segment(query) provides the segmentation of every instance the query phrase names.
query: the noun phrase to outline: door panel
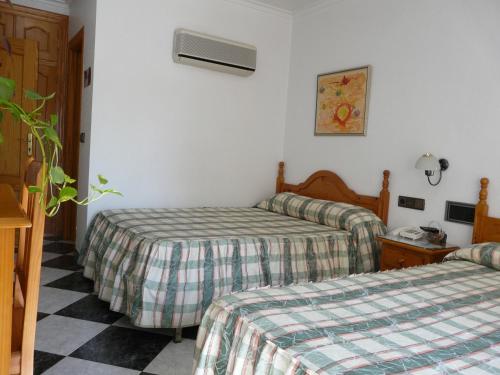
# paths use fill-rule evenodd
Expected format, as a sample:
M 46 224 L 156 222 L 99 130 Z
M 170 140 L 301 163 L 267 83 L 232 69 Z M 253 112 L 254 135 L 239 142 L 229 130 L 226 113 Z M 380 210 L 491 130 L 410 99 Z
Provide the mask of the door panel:
M 38 66 L 37 47 L 34 41 L 12 39 L 9 39 L 12 49 L 12 54 L 10 55 L 0 46 L 0 75 L 15 80 L 17 86 L 13 100 L 27 110 L 33 109 L 35 103 L 24 98 L 24 89 L 35 90 L 37 84 Z M 25 161 L 27 157 L 27 141 L 28 133 L 26 125 L 14 120 L 9 114 L 6 114 L 3 120 L 0 124 L 4 138 L 4 143 L 0 145 L 0 183 L 7 183 L 13 186 L 15 190 L 19 190 L 21 178 L 23 174 L 24 170 Z
M 14 35 L 14 17 L 12 14 L 2 13 L 4 12 L 0 13 L 0 35 L 8 37 L 13 37 Z
M 50 22 L 23 16 L 16 16 L 16 38 L 35 40 L 38 43 L 39 55 L 40 60 L 56 62 L 58 58 L 58 44 L 61 39 L 60 30 L 60 25 Z
M 38 46 L 39 54 L 38 67 L 38 83 L 37 90 L 40 94 L 47 95 L 56 92 L 56 98 L 47 103 L 44 119 L 47 120 L 51 114 L 57 114 L 59 118 L 58 130 L 63 146 L 65 145 L 65 131 L 64 126 L 65 122 L 67 63 L 68 35 L 68 20 L 67 16 L 16 5 L 11 6 L 0 0 L 0 30 L 6 29 L 6 35 L 21 39 L 27 39 L 35 41 Z M 63 226 L 61 214 L 46 220 L 45 231 L 49 236 L 59 237 L 63 235 Z M 35 159 L 40 160 L 39 150 L 35 149 Z

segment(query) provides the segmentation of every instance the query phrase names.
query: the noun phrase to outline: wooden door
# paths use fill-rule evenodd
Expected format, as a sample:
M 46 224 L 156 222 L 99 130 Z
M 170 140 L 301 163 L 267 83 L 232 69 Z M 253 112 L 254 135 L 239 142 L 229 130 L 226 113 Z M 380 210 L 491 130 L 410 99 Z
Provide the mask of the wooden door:
M 38 47 L 39 58 L 38 63 L 38 79 L 36 91 L 43 95 L 56 94 L 55 99 L 48 102 L 44 114 L 44 119 L 48 119 L 51 114 L 58 114 L 60 120 L 57 129 L 64 147 L 66 142 L 65 122 L 67 62 L 68 36 L 68 16 L 15 5 L 11 6 L 0 0 L 0 36 L 4 36 L 35 41 Z M 59 238 L 63 236 L 63 224 L 62 215 L 58 215 L 54 218 L 48 219 L 45 226 L 46 234 L 50 236 Z M 39 149 L 34 148 L 34 157 L 40 161 Z
M 10 55 L 4 48 L 0 48 L 0 76 L 6 77 L 15 80 L 17 86 L 13 100 L 27 110 L 34 109 L 35 102 L 24 98 L 24 89 L 36 90 L 37 85 L 38 67 L 38 61 L 37 46 L 36 42 L 28 40 L 22 40 L 10 38 L 11 51 Z M 0 126 L 5 141 L 0 146 L 0 184 L 6 183 L 12 186 L 15 191 L 19 191 L 21 178 L 24 174 L 25 163 L 28 156 L 28 131 L 27 126 L 18 121 L 14 120 L 10 114 L 5 114 Z

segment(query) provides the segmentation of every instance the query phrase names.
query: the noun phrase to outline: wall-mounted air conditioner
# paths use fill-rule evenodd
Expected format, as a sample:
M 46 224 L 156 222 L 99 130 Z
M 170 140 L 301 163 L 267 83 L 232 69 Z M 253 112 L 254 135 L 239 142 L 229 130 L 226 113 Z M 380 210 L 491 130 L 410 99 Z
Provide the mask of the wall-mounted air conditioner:
M 255 47 L 250 45 L 208 35 L 183 29 L 176 29 L 174 36 L 173 58 L 175 62 L 243 76 L 250 76 L 256 69 L 256 65 L 257 51 Z

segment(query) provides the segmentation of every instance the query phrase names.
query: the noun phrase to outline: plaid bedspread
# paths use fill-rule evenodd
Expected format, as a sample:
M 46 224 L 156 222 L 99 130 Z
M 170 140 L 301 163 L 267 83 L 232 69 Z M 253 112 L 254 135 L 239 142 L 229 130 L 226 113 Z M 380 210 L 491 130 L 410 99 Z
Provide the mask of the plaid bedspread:
M 144 327 L 171 328 L 192 326 L 200 323 L 204 313 L 213 300 L 230 293 L 268 285 L 287 285 L 293 283 L 324 280 L 354 272 L 356 265 L 356 252 L 349 232 L 256 208 L 196 208 L 188 209 L 109 210 L 99 213 L 92 222 L 80 254 L 80 261 L 84 268 L 84 276 L 95 280 L 95 289 L 100 299 L 110 302 L 110 309 L 129 315 L 133 324 Z
M 229 295 L 218 300 L 208 309 L 198 333 L 195 358 L 195 374 L 343 374 L 360 375 L 409 373 L 426 375 L 439 374 L 500 374 L 500 271 L 467 261 L 450 261 L 443 264 L 437 264 L 397 271 L 358 275 L 330 281 L 279 288 L 268 288 Z
M 355 269 L 356 273 L 369 272 L 379 269 L 379 256 L 377 238 L 378 235 L 386 234 L 386 227 L 380 218 L 371 211 L 365 208 L 350 204 L 317 199 L 299 195 L 289 192 L 275 194 L 276 195 L 259 203 L 257 207 L 273 212 L 329 226 L 333 228 L 345 230 L 351 234 L 353 243 L 356 249 L 356 264 Z

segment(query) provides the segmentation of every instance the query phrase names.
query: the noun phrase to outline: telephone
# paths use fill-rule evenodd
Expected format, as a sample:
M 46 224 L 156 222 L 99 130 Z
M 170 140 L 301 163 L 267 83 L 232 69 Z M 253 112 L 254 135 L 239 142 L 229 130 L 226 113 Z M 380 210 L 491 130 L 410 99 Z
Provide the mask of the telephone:
M 419 228 L 410 226 L 405 226 L 407 227 L 402 227 L 395 229 L 389 233 L 392 235 L 396 235 L 412 240 L 416 240 L 420 239 L 425 236 L 425 231 L 424 231 Z

